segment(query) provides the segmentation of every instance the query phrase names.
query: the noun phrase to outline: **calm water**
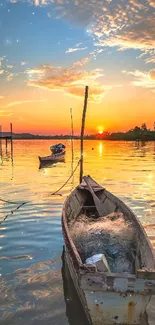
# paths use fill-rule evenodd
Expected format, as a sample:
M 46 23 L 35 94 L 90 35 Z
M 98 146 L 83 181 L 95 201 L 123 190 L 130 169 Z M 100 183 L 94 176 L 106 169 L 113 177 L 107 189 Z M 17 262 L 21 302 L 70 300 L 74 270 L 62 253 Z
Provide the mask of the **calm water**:
M 3 155 L 0 159 L 0 198 L 16 202 L 28 202 L 13 213 L 10 212 L 17 208 L 19 204 L 11 204 L 0 201 L 0 222 L 8 215 L 7 219 L 0 226 L 0 324 L 15 325 L 42 325 L 63 325 L 88 325 L 69 278 L 68 285 L 65 279 L 69 277 L 64 262 L 62 268 L 62 258 L 63 242 L 61 230 L 61 216 L 62 204 L 72 188 L 78 184 L 79 174 L 78 168 L 73 178 L 61 191 L 62 196 L 50 194 L 60 188 L 69 177 L 72 169 L 71 158 L 71 144 L 69 139 L 66 143 L 67 149 L 66 162 L 54 165 L 50 168 L 39 168 L 38 155 L 43 156 L 49 154 L 49 147 L 56 142 L 39 140 L 21 141 L 14 141 L 14 147 L 13 162 L 11 159 L 9 149 L 7 155 L 3 143 Z M 138 146 L 134 142 L 90 141 L 85 141 L 84 166 L 85 174 L 90 174 L 97 181 L 125 201 L 136 213 L 146 230 L 154 246 L 155 244 L 155 143 L 143 143 Z M 79 161 L 79 141 L 74 141 L 74 169 Z M 149 311 L 149 325 L 155 324 L 153 301 Z

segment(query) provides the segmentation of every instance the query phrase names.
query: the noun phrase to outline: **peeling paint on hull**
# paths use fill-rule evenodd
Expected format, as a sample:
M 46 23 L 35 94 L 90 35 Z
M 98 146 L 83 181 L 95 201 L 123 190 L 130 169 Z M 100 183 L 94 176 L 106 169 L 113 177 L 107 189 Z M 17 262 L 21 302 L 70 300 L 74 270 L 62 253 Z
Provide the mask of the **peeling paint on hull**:
M 129 294 L 124 297 L 117 293 L 111 292 L 92 292 L 86 289 L 85 293 L 85 297 L 93 325 L 112 325 L 116 324 L 123 325 L 140 325 L 141 318 L 145 311 L 148 303 L 150 299 L 148 296 L 134 295 Z

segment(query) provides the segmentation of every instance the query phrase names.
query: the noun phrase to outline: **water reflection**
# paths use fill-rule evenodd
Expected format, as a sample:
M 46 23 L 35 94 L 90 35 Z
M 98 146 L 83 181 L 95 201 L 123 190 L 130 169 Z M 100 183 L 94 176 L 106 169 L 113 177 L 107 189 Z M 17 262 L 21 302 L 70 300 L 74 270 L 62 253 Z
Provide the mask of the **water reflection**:
M 58 163 L 49 167 L 45 167 L 38 170 L 38 151 L 45 157 L 48 145 L 56 142 L 49 140 L 15 140 L 14 145 L 14 165 L 11 164 L 10 146 L 8 146 L 8 158 L 3 149 L 3 163 L 0 167 L 1 193 L 0 197 L 12 201 L 28 201 L 30 202 L 8 218 L 0 229 L 0 256 L 4 258 L 0 260 L 0 278 L 3 288 L 1 292 L 0 303 L 0 325 L 68 325 L 65 309 L 70 323 L 74 325 L 87 325 L 85 317 L 74 287 L 64 264 L 62 271 L 66 307 L 64 301 L 61 274 L 61 258 L 63 242 L 61 228 L 61 219 L 62 205 L 66 197 L 79 181 L 79 168 L 75 173 L 73 178 L 60 190 L 61 196 L 50 194 L 61 188 L 77 165 L 80 155 L 80 144 L 79 140 L 74 140 L 74 160 L 72 165 L 72 154 L 70 142 L 66 143 L 66 163 Z M 136 214 L 146 226 L 146 230 L 155 248 L 155 230 L 153 226 L 155 222 L 155 188 L 154 184 L 155 166 L 154 162 L 155 156 L 155 142 L 148 142 L 143 148 L 140 143 L 138 150 L 133 142 L 84 140 L 84 175 L 90 174 L 99 183 L 122 199 Z M 2 219 L 10 210 L 10 204 L 1 206 L 0 213 Z M 152 310 L 150 325 L 155 325 L 154 308 Z M 145 148 L 145 155 L 141 152 Z M 73 298 L 68 301 L 68 296 Z
M 58 162 L 44 161 L 40 162 L 39 167 L 39 169 L 48 168 L 52 168 L 56 166 L 58 164 L 65 163 L 65 157 L 62 161 Z
M 72 325 L 89 325 L 87 318 L 80 300 L 75 288 L 72 278 L 71 278 L 67 263 L 65 257 L 65 252 L 63 247 L 62 258 L 62 274 L 63 284 L 64 298 L 66 305 L 66 315 L 68 318 L 69 324 Z
M 103 152 L 103 143 L 101 141 L 99 144 L 99 156 L 102 156 Z
M 3 325 L 29 325 L 27 324 L 36 325 L 68 325 L 67 318 L 65 314 L 65 305 L 63 299 L 61 277 L 60 270 L 54 270 L 55 263 L 51 261 L 37 263 L 29 268 L 20 269 L 15 272 L 8 274 L 5 278 L 1 280 L 0 312 L 0 324 Z
M 3 146 L 3 142 L 1 138 L 0 141 L 0 166 L 4 166 L 6 162 L 7 163 L 11 161 L 11 180 L 13 180 L 14 174 L 14 158 L 13 145 L 13 141 L 11 141 L 10 148 L 10 152 L 8 149 L 8 145 L 5 146 L 5 150 L 2 149 L 4 149 Z

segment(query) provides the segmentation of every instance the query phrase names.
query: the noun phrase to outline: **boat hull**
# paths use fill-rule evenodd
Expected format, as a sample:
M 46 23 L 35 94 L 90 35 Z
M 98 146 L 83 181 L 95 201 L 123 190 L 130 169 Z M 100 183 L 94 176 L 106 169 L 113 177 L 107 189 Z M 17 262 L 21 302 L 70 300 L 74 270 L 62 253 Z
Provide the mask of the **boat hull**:
M 112 325 L 116 324 L 123 325 L 140 325 L 147 306 L 150 300 L 149 296 L 134 295 L 128 294 L 125 297 L 117 293 L 109 292 L 103 293 L 102 291 L 94 292 L 87 290 L 84 291 L 91 319 L 93 325 Z
M 42 163 L 48 163 L 52 162 L 51 163 L 64 161 L 65 157 L 65 152 L 57 154 L 55 154 L 49 155 L 51 156 L 40 157 L 40 156 L 38 157 L 41 164 Z
M 85 277 L 75 270 L 74 264 L 68 251 L 65 246 L 65 259 L 67 263 L 69 271 L 79 298 L 82 304 L 87 318 L 89 323 L 93 325 L 139 325 L 143 324 L 148 325 L 146 322 L 147 315 L 146 314 L 146 308 L 151 298 L 152 294 L 146 294 L 146 295 L 130 292 L 124 292 L 124 287 L 118 292 L 111 291 L 111 292 L 104 291 L 103 289 L 97 290 L 93 287 L 88 287 L 84 285 Z M 91 283 L 91 276 L 92 278 L 92 283 L 94 280 L 93 276 L 90 273 L 87 277 Z M 141 281 L 141 289 L 143 289 L 143 285 Z
M 146 262 L 148 269 L 146 272 L 137 271 L 135 275 L 124 273 L 117 274 L 113 273 L 97 272 L 90 266 L 83 264 L 72 240 L 67 223 L 67 215 L 71 219 L 76 210 L 78 214 L 80 210 L 79 195 L 76 188 L 67 199 L 63 207 L 62 226 L 65 244 L 65 252 L 67 264 L 76 289 L 83 306 L 88 319 L 92 325 L 140 325 L 146 314 L 146 308 L 151 298 L 155 293 L 155 288 L 154 255 L 147 237 L 139 222 L 134 214 L 127 206 L 109 192 L 103 191 L 107 198 L 108 203 L 106 207 L 107 209 L 112 206 L 109 202 L 110 199 L 114 207 L 115 199 L 118 205 L 122 204 L 122 208 L 126 215 L 134 221 L 142 248 L 141 253 L 145 259 L 142 263 Z M 96 193 L 99 189 L 96 185 Z M 73 211 L 73 205 L 75 205 L 75 211 Z M 81 195 L 83 200 L 85 194 Z M 72 202 L 77 199 L 74 204 Z M 83 185 L 79 187 L 82 189 Z

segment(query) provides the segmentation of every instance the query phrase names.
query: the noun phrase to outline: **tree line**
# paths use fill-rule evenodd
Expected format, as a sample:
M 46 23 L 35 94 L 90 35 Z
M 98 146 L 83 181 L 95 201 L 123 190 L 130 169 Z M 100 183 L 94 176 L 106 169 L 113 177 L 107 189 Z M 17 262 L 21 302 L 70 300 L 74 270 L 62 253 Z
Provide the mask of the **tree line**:
M 138 125 L 131 129 L 126 132 L 115 132 L 111 133 L 107 132 L 104 132 L 100 138 L 102 139 L 113 140 L 123 140 L 146 141 L 155 140 L 155 122 L 154 122 L 152 130 L 147 127 L 146 123 L 143 123 L 140 128 Z

